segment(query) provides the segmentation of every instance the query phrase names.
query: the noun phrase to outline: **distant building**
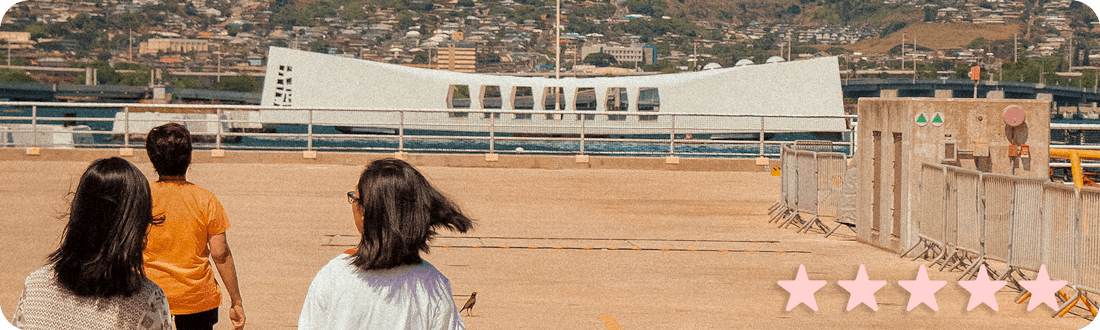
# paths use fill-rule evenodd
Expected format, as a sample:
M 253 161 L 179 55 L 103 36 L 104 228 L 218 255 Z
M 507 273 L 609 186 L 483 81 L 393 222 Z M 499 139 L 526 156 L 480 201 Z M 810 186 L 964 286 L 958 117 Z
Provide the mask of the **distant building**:
M 593 53 L 605 53 L 610 55 L 615 58 L 617 62 L 635 62 L 648 64 L 652 64 L 656 58 L 656 48 L 653 46 L 630 46 L 628 47 L 603 44 L 594 44 L 592 45 L 586 45 L 581 48 L 580 58 L 584 58 Z
M 9 48 L 12 49 L 30 49 L 34 48 L 35 41 L 30 40 L 30 32 L 13 32 L 5 31 L 0 33 L 0 39 L 4 44 L 5 49 Z
M 187 39 L 161 39 L 151 39 L 140 43 L 139 54 L 155 54 L 160 51 L 169 52 L 178 52 L 182 53 L 195 51 L 200 52 L 206 52 L 209 48 L 209 40 Z
M 441 70 L 470 73 L 476 72 L 476 51 L 475 44 L 471 42 L 444 42 L 439 44 L 435 61 L 436 65 L 435 68 Z

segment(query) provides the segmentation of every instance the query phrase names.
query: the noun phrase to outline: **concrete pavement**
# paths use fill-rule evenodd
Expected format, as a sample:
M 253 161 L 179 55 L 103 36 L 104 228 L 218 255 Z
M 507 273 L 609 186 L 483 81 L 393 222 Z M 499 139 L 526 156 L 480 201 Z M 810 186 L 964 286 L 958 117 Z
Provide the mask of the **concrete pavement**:
M 473 290 L 479 293 L 473 316 L 462 316 L 469 329 L 608 329 L 608 318 L 625 329 L 850 328 L 1011 328 L 1079 329 L 1089 324 L 1079 309 L 1064 318 L 1050 318 L 1050 308 L 1040 305 L 1034 312 L 1012 302 L 1015 292 L 1004 288 L 996 294 L 999 312 L 984 306 L 966 312 L 969 293 L 955 282 L 958 272 L 929 271 L 931 279 L 949 281 L 937 294 L 939 312 L 923 306 L 905 312 L 909 294 L 896 281 L 914 279 L 920 263 L 856 242 L 845 228 L 826 240 L 822 234 L 800 234 L 768 224 L 767 209 L 779 196 L 779 179 L 763 172 L 685 171 L 656 168 L 532 168 L 449 167 L 414 158 L 413 162 L 431 182 L 478 222 L 466 235 L 442 231 L 425 258 L 451 279 L 456 303 L 461 305 Z M 227 233 L 237 266 L 250 330 L 295 328 L 303 297 L 315 272 L 357 239 L 345 193 L 352 189 L 366 159 L 384 155 L 366 155 L 347 162 L 195 162 L 187 177 L 215 193 L 223 201 L 233 226 Z M 73 190 L 89 156 L 68 159 L 0 158 L 0 304 L 9 320 L 26 275 L 44 263 L 45 256 L 56 247 L 65 222 L 66 192 Z M 862 305 L 845 312 L 849 294 L 836 281 L 854 279 L 860 264 L 864 264 L 871 280 L 886 280 L 888 284 L 876 293 L 879 312 Z M 810 279 L 829 281 L 816 294 L 818 312 L 801 305 L 786 312 L 788 294 L 776 281 L 793 280 L 800 264 L 805 265 Z M 156 178 L 151 166 L 141 154 L 132 160 L 152 179 Z M 227 329 L 228 319 L 223 309 L 219 328 Z

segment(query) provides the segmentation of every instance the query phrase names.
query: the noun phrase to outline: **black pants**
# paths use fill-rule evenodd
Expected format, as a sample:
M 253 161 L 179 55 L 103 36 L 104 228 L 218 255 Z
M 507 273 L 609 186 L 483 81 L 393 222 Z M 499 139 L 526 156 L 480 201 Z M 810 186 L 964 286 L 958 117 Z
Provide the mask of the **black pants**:
M 212 330 L 213 326 L 218 322 L 218 308 L 214 308 L 214 309 L 198 313 L 181 315 L 174 315 L 174 322 L 177 330 Z

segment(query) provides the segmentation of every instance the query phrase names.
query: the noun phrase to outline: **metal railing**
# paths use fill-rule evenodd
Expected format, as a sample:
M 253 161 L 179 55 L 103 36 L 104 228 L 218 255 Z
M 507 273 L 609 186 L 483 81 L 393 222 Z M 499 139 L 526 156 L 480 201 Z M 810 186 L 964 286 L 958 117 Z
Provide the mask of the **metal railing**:
M 947 165 L 924 163 L 920 167 L 914 204 L 921 206 L 912 212 L 913 216 L 901 220 L 900 226 L 915 229 L 916 244 L 900 255 L 927 259 L 941 270 L 960 271 L 959 281 L 976 275 L 982 264 L 995 279 L 1009 281 L 1010 286 L 1021 292 L 1020 302 L 1027 298 L 1027 293 L 1018 281 L 1033 279 L 1044 264 L 1051 279 L 1067 281 L 1067 288 L 1077 292 L 1075 296 L 1059 294 L 1061 304 L 1054 315 L 1063 315 L 1080 302 L 1095 316 L 1096 308 L 1090 295 L 1100 294 L 1100 239 L 1100 188 L 1088 187 L 1079 188 L 1065 183 L 1055 183 L 1043 178 L 1034 178 L 988 173 Z M 798 150 L 785 146 L 781 160 L 781 198 L 771 209 L 771 222 L 782 221 L 780 228 L 792 224 L 800 225 L 800 231 L 806 231 L 819 216 L 837 217 L 837 213 L 829 214 L 830 207 L 821 196 L 836 195 L 831 180 L 845 171 L 843 167 L 827 166 L 820 152 Z M 861 218 L 855 232 L 861 241 L 874 243 L 875 221 Z M 813 214 L 813 220 L 802 222 L 800 214 Z M 840 205 L 854 201 L 834 201 L 828 203 Z M 859 197 L 841 195 L 853 199 Z
M 788 127 L 792 120 L 853 120 L 855 116 L 673 113 L 655 112 L 633 113 L 627 112 L 510 110 L 488 109 L 379 109 L 357 108 L 299 108 L 222 105 L 80 103 L 0 102 L 0 126 L 7 126 L 0 138 L 0 147 L 88 147 L 131 148 L 149 128 L 170 121 L 182 121 L 191 128 L 203 125 L 214 129 L 192 129 L 197 149 L 343 151 L 436 153 L 500 153 L 716 157 L 779 157 L 780 145 L 789 141 L 765 139 L 765 135 L 778 134 L 796 135 L 802 131 L 786 128 L 768 129 L 785 121 Z M 360 116 L 394 119 L 355 126 L 337 121 L 315 120 L 317 115 L 352 112 Z M 305 112 L 304 122 L 259 122 L 260 111 L 268 112 L 289 111 Z M 74 132 L 84 140 L 56 141 L 57 135 L 66 133 L 55 126 L 63 124 L 70 128 L 78 122 L 88 127 Z M 840 134 L 844 140 L 836 143 L 853 153 L 854 124 Z M 140 112 L 160 111 L 192 113 L 158 118 L 137 118 Z M 731 133 L 746 135 L 752 139 L 716 139 L 722 134 L 711 134 L 711 139 L 699 138 L 709 133 Z M 691 122 L 729 123 L 728 127 L 710 128 L 683 124 Z M 333 129 L 340 125 L 362 130 L 363 134 L 342 134 Z M 448 114 L 459 111 L 474 115 L 462 120 L 449 120 Z M 439 115 L 431 122 L 409 120 L 412 115 L 422 119 L 425 114 Z M 544 114 L 558 115 L 556 122 L 541 122 Z M 264 132 L 263 128 L 276 127 L 283 132 Z M 16 136 L 31 135 L 18 142 Z

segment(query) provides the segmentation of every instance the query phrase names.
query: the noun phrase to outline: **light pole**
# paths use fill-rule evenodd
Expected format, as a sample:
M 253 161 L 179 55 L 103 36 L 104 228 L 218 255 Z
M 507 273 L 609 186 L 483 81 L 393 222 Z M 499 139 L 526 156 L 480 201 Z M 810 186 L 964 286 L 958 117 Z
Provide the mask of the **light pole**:
M 556 38 L 555 43 L 556 44 L 555 51 L 555 79 L 560 79 L 560 54 L 561 50 L 560 39 L 560 22 L 561 24 L 560 15 L 560 6 L 561 0 L 556 0 L 556 15 L 555 34 Z

